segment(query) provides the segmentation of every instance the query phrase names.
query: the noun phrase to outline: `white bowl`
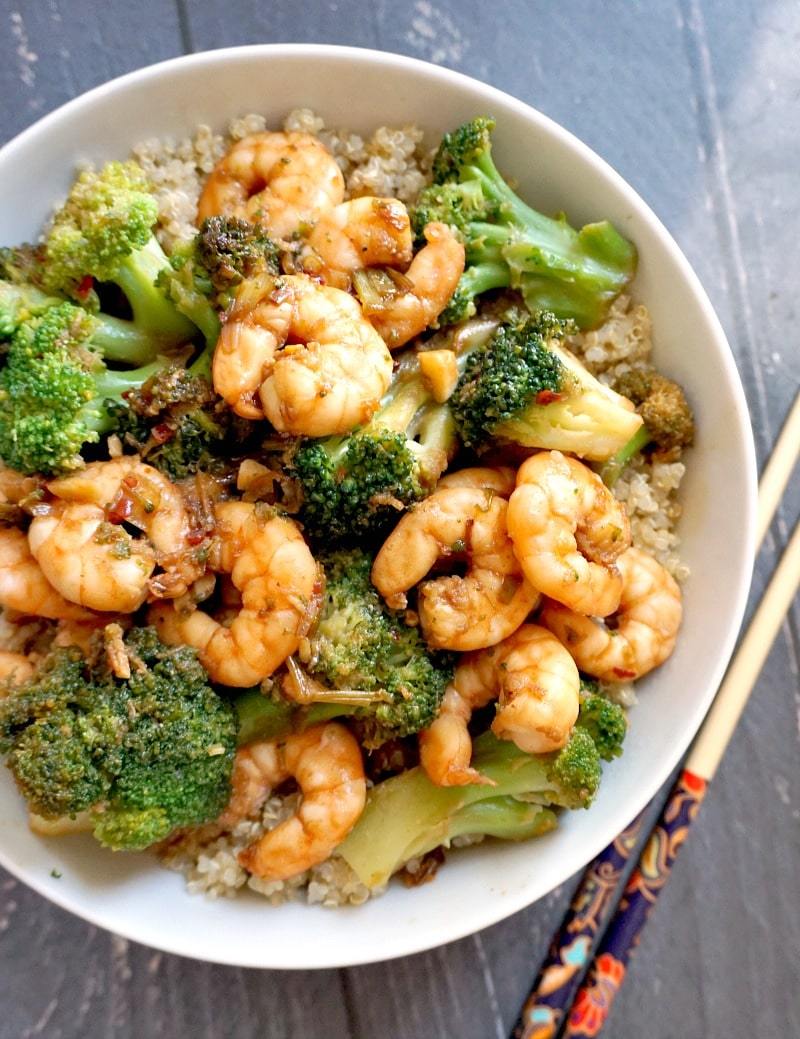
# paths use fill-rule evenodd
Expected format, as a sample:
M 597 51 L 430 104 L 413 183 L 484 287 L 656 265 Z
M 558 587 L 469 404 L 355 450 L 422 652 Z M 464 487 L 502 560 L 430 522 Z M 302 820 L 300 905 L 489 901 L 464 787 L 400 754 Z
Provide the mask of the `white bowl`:
M 365 132 L 377 125 L 416 122 L 435 136 L 478 113 L 496 116 L 495 148 L 499 166 L 517 178 L 523 198 L 545 211 L 565 210 L 574 224 L 606 217 L 637 244 L 641 260 L 634 291 L 650 307 L 656 332 L 656 362 L 686 386 L 697 411 L 699 433 L 684 486 L 683 554 L 693 573 L 685 589 L 685 622 L 670 662 L 638 686 L 640 701 L 633 711 L 625 756 L 607 769 L 599 798 L 589 812 L 567 813 L 555 833 L 528 845 L 488 844 L 452 856 L 436 882 L 411 891 L 394 885 L 387 894 L 359 908 L 330 911 L 295 903 L 274 908 L 254 896 L 214 902 L 186 894 L 181 876 L 160 869 L 150 857 L 105 853 L 86 836 L 44 840 L 29 833 L 21 801 L 7 773 L 0 780 L 1 863 L 20 879 L 61 906 L 104 928 L 163 950 L 210 961 L 268 968 L 320 968 L 358 964 L 417 952 L 477 931 L 534 902 L 582 867 L 608 843 L 650 799 L 676 766 L 703 718 L 727 664 L 743 612 L 751 574 L 756 488 L 754 450 L 743 392 L 725 336 L 699 281 L 670 235 L 637 194 L 591 150 L 546 117 L 504 93 L 454 72 L 396 55 L 329 46 L 277 45 L 222 50 L 173 60 L 125 76 L 88 93 L 41 120 L 0 151 L 0 226 L 5 244 L 35 236 L 53 204 L 71 182 L 77 161 L 125 157 L 133 144 L 149 137 L 183 135 L 201 121 L 220 129 L 234 116 L 257 110 L 277 126 L 291 107 L 311 106 L 330 123 Z

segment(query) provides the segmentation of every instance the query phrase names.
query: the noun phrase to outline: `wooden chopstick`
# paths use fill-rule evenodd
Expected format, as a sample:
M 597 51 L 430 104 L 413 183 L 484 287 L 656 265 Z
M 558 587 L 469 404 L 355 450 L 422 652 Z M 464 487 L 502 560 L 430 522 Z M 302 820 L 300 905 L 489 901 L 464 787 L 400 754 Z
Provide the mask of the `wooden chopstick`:
M 604 931 L 612 915 L 619 884 L 649 812 L 649 805 L 587 868 L 524 1005 L 513 1033 L 517 1039 L 553 1039 L 558 1033 L 571 1006 L 573 1010 L 564 1037 L 587 1035 L 589 1031 L 574 1031 L 590 1017 L 598 1032 L 609 1009 L 600 1017 L 597 1007 L 615 988 L 607 976 L 613 955 L 605 940 L 592 966 L 592 984 L 581 987 L 581 978 L 594 940 Z M 684 823 L 683 838 L 721 758 L 793 596 L 792 581 L 793 554 L 797 530 L 767 593 L 778 583 L 772 608 L 765 609 L 765 596 L 690 753 L 684 771 L 670 795 L 627 886 L 622 900 L 636 900 L 649 864 L 658 863 L 659 849 L 665 847 L 665 836 Z M 800 452 L 800 397 L 798 393 L 760 481 L 755 545 L 760 548 Z M 645 922 L 651 903 L 639 900 L 640 921 L 629 911 L 616 920 L 617 944 L 627 949 L 625 963 L 612 968 L 619 987 L 634 939 Z M 665 882 L 679 843 L 659 881 Z M 744 655 L 757 640 L 757 649 L 750 660 Z
M 800 393 L 798 393 L 783 426 L 771 455 L 764 468 L 759 484 L 756 537 L 756 549 L 759 549 L 770 526 L 800 452 Z
M 563 1039 L 581 1039 L 599 1034 L 624 979 L 628 964 L 650 912 L 665 884 L 727 745 L 794 596 L 800 587 L 800 527 L 798 523 L 730 668 L 682 771 L 627 883 L 620 903 L 596 952 L 585 981 L 578 991 L 562 1034 Z

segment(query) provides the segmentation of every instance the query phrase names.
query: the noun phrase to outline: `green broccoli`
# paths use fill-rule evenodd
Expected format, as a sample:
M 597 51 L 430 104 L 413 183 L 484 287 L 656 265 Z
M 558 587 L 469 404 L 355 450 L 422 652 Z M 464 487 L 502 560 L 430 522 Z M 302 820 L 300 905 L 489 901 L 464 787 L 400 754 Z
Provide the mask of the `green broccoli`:
M 326 587 L 319 621 L 310 639 L 309 673 L 335 690 L 325 699 L 352 706 L 346 712 L 360 724 L 363 745 L 373 748 L 391 739 L 413 734 L 430 724 L 438 710 L 452 672 L 448 655 L 429 653 L 418 628 L 406 625 L 398 614 L 389 612 L 370 580 L 372 557 L 360 548 L 323 554 L 320 558 L 326 577 Z
M 158 337 L 143 331 L 130 321 L 96 312 L 92 315 L 94 319 L 93 345 L 108 361 L 131 364 L 141 364 L 155 359 L 162 345 Z M 48 295 L 33 285 L 0 280 L 0 341 L 9 340 L 17 330 L 32 318 L 41 317 L 49 310 L 62 304 L 65 300 Z
M 311 535 L 330 541 L 351 541 L 383 528 L 404 508 L 428 495 L 446 466 L 456 444 L 453 422 L 447 405 L 436 403 L 422 378 L 416 356 L 410 353 L 401 362 L 377 413 L 367 425 L 346 435 L 306 441 L 299 446 L 289 465 L 302 486 L 303 502 L 300 518 Z
M 604 696 L 587 688 L 582 682 L 581 699 L 577 727 L 586 731 L 593 741 L 601 758 L 609 762 L 622 754 L 623 744 L 627 731 L 627 721 L 623 709 Z
M 594 684 L 583 681 L 578 719 L 565 748 L 555 753 L 529 756 L 510 742 L 499 740 L 489 731 L 475 739 L 471 766 L 495 784 L 439 788 L 418 767 L 379 783 L 369 791 L 366 808 L 353 831 L 337 851 L 369 887 L 382 886 L 405 862 L 465 834 L 521 840 L 551 832 L 557 821 L 552 808 L 577 809 L 588 808 L 596 796 L 602 776 L 602 760 L 609 761 L 620 755 L 628 724 L 621 708 L 594 691 Z
M 475 784 L 457 787 L 440 787 L 431 782 L 419 766 L 375 785 L 368 793 L 367 805 L 355 827 L 337 851 L 346 861 L 368 887 L 382 887 L 403 864 L 462 834 L 484 834 L 511 839 L 524 839 L 551 831 L 557 820 L 548 805 L 573 809 L 589 807 L 596 793 L 601 773 L 599 754 L 586 730 L 576 729 L 566 747 L 556 754 L 527 755 L 510 742 L 500 741 L 490 731 L 475 739 L 472 765 L 493 782 L 494 786 Z
M 56 213 L 45 240 L 43 280 L 45 288 L 52 293 L 68 296 L 93 309 L 98 305 L 92 282 L 112 283 L 122 290 L 130 306 L 134 324 L 141 330 L 159 337 L 164 346 L 188 342 L 196 335 L 195 324 L 174 305 L 156 283 L 161 272 L 169 266 L 169 261 L 152 232 L 158 216 L 158 205 L 142 169 L 134 162 L 109 162 L 98 171 L 86 170 L 78 176 L 64 204 Z
M 490 289 L 508 287 L 519 289 L 530 311 L 545 309 L 574 321 L 583 329 L 600 325 L 611 303 L 634 276 L 637 250 L 607 221 L 585 225 L 579 232 L 571 227 L 563 214 L 552 220 L 526 205 L 499 174 L 491 155 L 491 134 L 495 124 L 491 118 L 476 118 L 443 137 L 433 165 L 434 184 L 422 193 L 412 216 L 418 235 L 429 221 L 438 220 L 454 226 L 463 236 L 468 264 L 449 306 L 439 319 L 440 324 L 455 323 L 475 313 L 475 298 Z
M 562 340 L 570 328 L 549 312 L 541 312 L 521 322 L 502 324 L 486 343 L 467 352 L 459 361 L 464 369 L 449 404 L 464 445 L 480 450 L 498 441 L 567 452 L 593 460 L 606 460 L 630 440 L 643 421 L 626 400 L 599 382 L 563 347 Z
M 179 310 L 196 324 L 212 347 L 219 334 L 220 324 L 218 312 L 225 309 L 232 300 L 235 288 L 245 279 L 262 274 L 278 274 L 278 249 L 261 227 L 233 217 L 215 216 L 205 220 L 194 238 L 178 247 L 158 276 L 157 283 Z M 192 365 L 192 373 L 210 378 L 212 353 L 207 349 Z
M 257 687 L 239 693 L 231 700 L 238 719 L 238 745 L 243 746 L 257 740 L 269 740 L 281 737 L 295 731 L 301 731 L 308 726 L 346 715 L 348 711 L 347 705 L 335 702 L 319 702 L 301 706 L 289 700 L 265 694 Z
M 230 466 L 231 458 L 242 445 L 233 441 L 238 429 L 236 419 L 216 395 L 208 381 L 190 370 L 174 365 L 160 370 L 136 390 L 126 395 L 125 406 L 117 410 L 117 430 L 124 443 L 134 448 L 145 461 L 163 472 L 172 480 L 181 480 L 200 471 L 221 472 Z
M 694 437 L 694 422 L 693 415 L 681 386 L 651 368 L 630 368 L 615 380 L 614 390 L 633 401 L 644 423 L 637 432 L 599 471 L 607 486 L 612 486 L 629 462 L 644 450 L 650 448 L 658 460 L 667 462 L 679 460 L 684 448 L 692 444 Z
M 163 366 L 157 361 L 129 371 L 113 371 L 106 367 L 93 339 L 98 323 L 96 318 L 77 306 L 65 302 L 20 325 L 10 340 L 6 364 L 0 372 L 0 457 L 11 467 L 25 473 L 54 473 L 81 467 L 80 451 L 85 444 L 97 442 L 102 433 L 109 432 L 115 427 L 114 405 L 120 406 L 126 393 L 138 387 Z
M 131 662 L 131 678 L 116 679 L 104 663 L 89 664 L 75 648 L 54 650 L 28 682 L 12 688 L 0 702 L 0 748 L 31 810 L 49 820 L 89 811 L 95 837 L 109 848 L 139 850 L 167 837 L 173 830 L 212 821 L 227 804 L 236 737 L 236 720 L 232 708 L 213 691 L 193 649 L 165 647 L 150 628 L 131 631 L 125 642 Z

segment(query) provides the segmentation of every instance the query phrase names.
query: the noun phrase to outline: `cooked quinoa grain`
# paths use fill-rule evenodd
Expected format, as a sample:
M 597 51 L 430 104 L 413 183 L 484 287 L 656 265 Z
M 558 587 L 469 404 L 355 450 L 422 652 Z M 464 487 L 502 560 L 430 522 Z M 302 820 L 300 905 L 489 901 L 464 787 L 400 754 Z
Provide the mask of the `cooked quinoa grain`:
M 204 180 L 232 144 L 251 134 L 268 130 L 264 115 L 250 113 L 230 121 L 225 134 L 216 134 L 206 125 L 198 126 L 193 135 L 177 140 L 149 140 L 134 146 L 131 155 L 143 168 L 150 181 L 159 206 L 158 239 L 169 253 L 181 242 L 191 239 L 194 233 L 197 204 Z M 335 157 L 345 176 L 346 197 L 369 195 L 396 197 L 405 202 L 410 202 L 429 181 L 432 152 L 424 146 L 423 131 L 412 125 L 397 128 L 379 127 L 367 140 L 345 129 L 327 129 L 323 119 L 307 107 L 290 111 L 283 124 L 283 130 L 304 132 L 319 137 Z

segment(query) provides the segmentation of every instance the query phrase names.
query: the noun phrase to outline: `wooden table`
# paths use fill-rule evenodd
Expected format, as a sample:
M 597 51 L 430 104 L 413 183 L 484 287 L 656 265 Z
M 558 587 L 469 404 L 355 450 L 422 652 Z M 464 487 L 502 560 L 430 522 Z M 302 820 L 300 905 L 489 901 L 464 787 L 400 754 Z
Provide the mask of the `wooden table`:
M 747 392 L 760 460 L 767 455 L 800 379 L 798 320 L 800 120 L 800 7 L 795 0 L 506 0 L 416 0 L 414 4 L 235 0 L 2 0 L 0 15 L 0 140 L 6 140 L 48 111 L 96 84 L 132 69 L 189 51 L 253 42 L 314 41 L 376 47 L 420 57 L 470 73 L 531 103 L 583 138 L 636 187 L 672 231 L 706 286 L 732 344 Z M 389 964 L 337 971 L 282 973 L 210 966 L 151 951 L 83 924 L 4 875 L 0 877 L 0 1038 L 155 1039 L 159 1037 L 291 1039 L 504 1039 L 577 878 L 527 910 L 477 935 L 440 949 Z M 676 873 L 657 909 L 607 1031 L 615 1039 L 780 1039 L 800 1035 L 797 959 L 800 948 L 800 770 L 798 766 L 800 612 L 796 609 L 781 634 Z M 800 505 L 799 479 L 757 566 L 755 592 L 760 592 Z

